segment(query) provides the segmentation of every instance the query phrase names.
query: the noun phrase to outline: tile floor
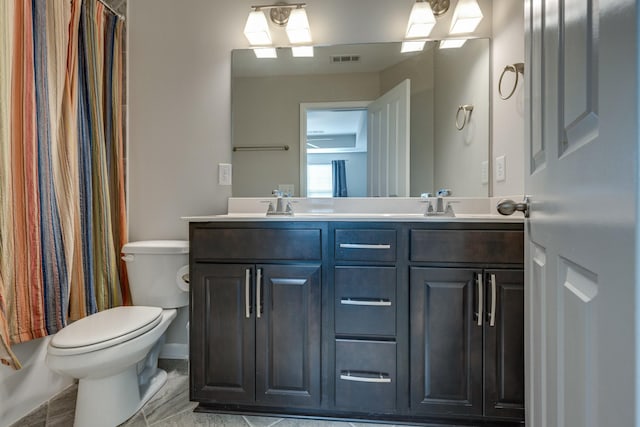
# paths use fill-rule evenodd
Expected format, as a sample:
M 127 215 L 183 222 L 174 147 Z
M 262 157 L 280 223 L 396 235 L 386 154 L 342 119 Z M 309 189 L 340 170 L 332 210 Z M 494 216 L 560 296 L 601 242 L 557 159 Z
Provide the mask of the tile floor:
M 216 427 L 269 427 L 273 426 L 282 427 L 382 427 L 381 425 L 371 424 L 313 420 L 287 419 L 268 417 L 194 413 L 193 409 L 198 405 L 194 402 L 190 402 L 188 396 L 188 378 L 186 362 L 175 362 L 167 360 L 161 360 L 160 366 L 169 372 L 167 384 L 134 416 L 121 426 L 126 427 L 162 427 L 166 426 L 185 427 L 203 427 L 207 426 Z M 72 386 L 67 389 L 10 427 L 71 427 L 73 424 L 77 386 Z M 392 427 L 387 424 L 383 427 Z

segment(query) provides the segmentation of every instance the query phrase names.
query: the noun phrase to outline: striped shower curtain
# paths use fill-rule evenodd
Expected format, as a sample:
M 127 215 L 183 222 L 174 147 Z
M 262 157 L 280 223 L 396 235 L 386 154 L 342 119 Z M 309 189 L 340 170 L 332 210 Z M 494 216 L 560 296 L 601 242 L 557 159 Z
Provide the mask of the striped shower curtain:
M 123 262 L 119 260 L 119 248 L 127 241 L 124 185 L 123 94 L 124 23 L 95 0 L 1 0 L 0 5 L 0 362 L 15 368 L 21 367 L 11 351 L 11 345 L 55 333 L 70 321 L 115 306 L 129 303 L 129 294 Z

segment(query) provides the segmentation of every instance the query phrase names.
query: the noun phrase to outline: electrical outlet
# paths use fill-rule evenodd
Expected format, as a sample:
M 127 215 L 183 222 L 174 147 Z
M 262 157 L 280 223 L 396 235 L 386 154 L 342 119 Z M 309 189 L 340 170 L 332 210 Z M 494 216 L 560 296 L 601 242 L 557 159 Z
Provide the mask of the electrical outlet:
M 225 163 L 219 163 L 218 168 L 218 185 L 232 185 L 232 165 Z
M 506 159 L 504 155 L 503 155 L 496 158 L 496 181 L 505 181 L 506 179 Z
M 295 188 L 294 184 L 278 184 L 278 190 L 285 194 L 290 195 L 288 196 L 293 197 Z
M 489 180 L 489 166 L 488 161 L 482 161 L 481 164 L 481 183 L 484 184 L 488 184 Z

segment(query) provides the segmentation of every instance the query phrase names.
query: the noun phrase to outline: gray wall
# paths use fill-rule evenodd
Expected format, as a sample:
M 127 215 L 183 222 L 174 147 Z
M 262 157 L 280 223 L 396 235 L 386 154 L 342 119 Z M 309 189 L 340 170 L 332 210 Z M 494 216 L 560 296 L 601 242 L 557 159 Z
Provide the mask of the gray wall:
M 453 195 L 470 196 L 488 195 L 488 184 L 481 184 L 481 159 L 488 160 L 490 110 L 489 89 L 485 83 L 489 80 L 489 49 L 476 49 L 477 43 L 490 43 L 486 40 L 475 40 L 458 49 L 438 49 L 435 56 L 436 81 L 439 83 L 435 90 L 435 145 L 434 149 L 435 187 L 452 189 Z M 469 123 L 461 132 L 456 128 L 455 119 L 458 106 L 472 103 L 474 107 Z M 476 79 L 468 79 L 470 73 Z
M 131 239 L 187 238 L 187 224 L 180 220 L 180 216 L 224 213 L 231 188 L 217 185 L 217 163 L 231 162 L 230 66 L 232 49 L 249 47 L 242 31 L 253 0 L 222 1 L 202 0 L 136 0 L 129 2 L 128 23 L 129 50 L 128 75 L 129 104 L 128 111 L 129 139 L 129 223 Z M 319 45 L 371 42 L 397 41 L 403 37 L 413 0 L 306 0 L 314 42 Z M 484 20 L 478 33 L 489 36 L 491 23 Z M 434 37 L 448 28 L 448 23 L 443 21 L 434 32 Z M 277 43 L 284 43 L 284 33 L 273 33 Z M 490 8 L 491 0 L 480 0 L 481 6 Z
M 501 100 L 497 94 L 497 87 L 500 75 L 506 65 L 524 61 L 524 7 L 523 2 L 510 0 L 494 0 L 493 27 L 493 56 L 492 67 L 493 95 L 493 159 L 504 154 L 506 158 L 506 180 L 501 182 L 496 181 L 493 173 L 493 196 L 522 196 L 524 192 L 524 82 L 521 75 L 515 94 L 508 100 Z M 511 90 L 507 82 L 513 82 L 513 73 L 503 79 L 506 91 Z
M 380 83 L 378 73 L 360 73 L 356 74 L 344 74 L 250 78 L 236 78 L 233 82 L 233 139 L 235 144 L 241 146 L 270 145 L 289 145 L 289 151 L 245 151 L 233 153 L 233 197 L 266 197 L 281 184 L 295 184 L 295 195 L 300 195 L 300 103 L 309 102 L 320 102 L 366 100 L 372 100 L 378 97 Z

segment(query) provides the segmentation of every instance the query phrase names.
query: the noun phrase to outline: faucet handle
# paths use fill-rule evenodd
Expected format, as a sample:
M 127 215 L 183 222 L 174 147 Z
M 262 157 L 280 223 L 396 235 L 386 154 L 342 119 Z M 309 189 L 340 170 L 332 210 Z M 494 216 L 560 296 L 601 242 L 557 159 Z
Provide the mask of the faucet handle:
M 426 209 L 424 213 L 425 216 L 433 215 L 434 211 L 432 202 L 426 198 L 420 201 L 423 203 L 426 203 Z
M 272 214 L 270 213 L 275 213 L 275 209 L 273 203 L 271 202 L 270 201 L 267 210 L 267 215 Z
M 273 204 L 272 200 L 261 200 L 260 203 L 264 204 L 268 204 L 267 211 L 267 215 L 269 215 L 275 212 L 275 208 Z
M 292 205 L 290 201 L 287 201 L 286 207 L 285 210 L 285 214 L 289 215 L 293 215 L 294 213 L 294 211 Z
M 272 190 L 272 195 L 279 198 L 282 197 L 283 197 L 283 192 L 277 189 L 273 189 L 275 190 Z
M 455 217 L 455 215 L 452 204 L 459 203 L 459 201 L 448 201 L 445 210 L 445 216 Z

